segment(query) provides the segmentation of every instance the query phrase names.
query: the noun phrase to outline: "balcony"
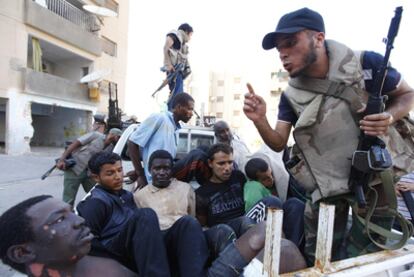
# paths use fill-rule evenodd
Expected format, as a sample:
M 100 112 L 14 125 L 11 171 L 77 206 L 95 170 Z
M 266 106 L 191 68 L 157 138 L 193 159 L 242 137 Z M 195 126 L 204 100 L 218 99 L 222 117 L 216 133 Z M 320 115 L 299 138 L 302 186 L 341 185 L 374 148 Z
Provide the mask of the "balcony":
M 64 0 L 47 0 L 41 1 L 25 0 L 25 23 L 60 39 L 66 42 L 76 46 L 97 56 L 100 56 L 102 51 L 99 37 L 94 33 L 99 30 L 99 26 L 96 21 L 96 17 L 78 8 Z
M 88 97 L 88 89 L 87 85 L 82 84 L 72 81 L 56 76 L 45 73 L 34 71 L 26 67 L 23 71 L 25 89 L 24 90 L 25 93 L 61 100 L 79 103 L 81 104 L 96 105 L 94 101 L 93 103 Z

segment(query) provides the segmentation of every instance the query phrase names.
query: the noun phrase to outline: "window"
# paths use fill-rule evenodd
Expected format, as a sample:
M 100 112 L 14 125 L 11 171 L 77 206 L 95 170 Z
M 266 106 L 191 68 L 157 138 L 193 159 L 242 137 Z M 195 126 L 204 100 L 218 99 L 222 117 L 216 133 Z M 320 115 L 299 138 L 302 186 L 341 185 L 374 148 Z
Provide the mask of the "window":
M 235 77 L 234 79 L 234 83 L 239 84 L 241 82 L 241 78 L 239 77 Z
M 214 136 L 205 135 L 197 134 L 193 134 L 192 132 L 191 136 L 190 149 L 190 151 L 200 146 L 205 146 L 210 147 L 214 142 Z
M 218 80 L 217 82 L 217 86 L 221 87 L 224 86 L 224 80 Z
M 184 157 L 188 152 L 198 147 L 203 146 L 210 147 L 214 142 L 215 137 L 213 132 L 210 133 L 212 134 L 198 134 L 197 135 L 196 130 L 191 130 L 191 134 L 187 133 L 179 133 L 178 140 L 176 159 L 180 159 Z M 191 140 L 189 140 L 189 136 L 191 136 Z
M 223 102 L 224 101 L 224 97 L 222 96 L 217 96 L 216 102 Z
M 181 152 L 185 153 L 189 152 L 187 150 L 187 140 L 188 134 L 179 134 L 179 136 L 177 146 L 177 152 Z
M 221 118 L 222 120 L 223 116 L 223 113 L 221 112 L 217 112 L 216 115 L 217 118 Z
M 233 111 L 233 116 L 240 116 L 240 111 L 236 110 L 237 111 Z
M 102 37 L 101 41 L 102 43 L 102 48 L 103 52 L 111 56 L 116 57 L 117 55 L 117 44 L 114 42 L 103 36 Z
M 234 100 L 240 100 L 241 98 L 241 94 L 235 94 L 234 96 Z
M 89 67 L 82 67 L 82 77 L 83 77 L 89 74 Z

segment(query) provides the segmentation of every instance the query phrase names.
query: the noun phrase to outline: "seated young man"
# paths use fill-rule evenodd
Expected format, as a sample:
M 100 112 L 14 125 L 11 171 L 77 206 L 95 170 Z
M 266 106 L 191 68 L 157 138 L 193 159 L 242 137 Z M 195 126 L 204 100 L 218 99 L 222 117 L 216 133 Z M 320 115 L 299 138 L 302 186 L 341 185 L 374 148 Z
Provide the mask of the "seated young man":
M 92 176 L 98 184 L 77 206 L 77 213 L 86 220 L 86 224 L 95 236 L 92 242 L 92 254 L 113 257 L 138 273 L 139 276 L 170 276 L 167 254 L 156 214 L 152 209 L 138 209 L 135 204 L 132 193 L 123 189 L 123 171 L 119 154 L 104 152 L 92 156 L 88 164 Z
M 171 178 L 171 174 L 173 163 L 173 159 L 170 153 L 165 150 L 156 150 L 151 155 L 149 159 L 148 166 L 153 182 L 134 193 L 134 198 L 137 205 L 142 208 L 148 207 L 153 209 L 156 213 L 158 217 L 160 227 L 163 233 L 169 259 L 171 273 L 179 273 L 179 276 L 202 276 L 208 257 L 208 251 L 206 241 L 200 225 L 195 218 L 195 195 L 191 186 L 187 183 Z
M 210 178 L 199 185 L 201 185 L 196 191 L 196 214 L 197 218 L 203 226 L 211 227 L 223 223 L 228 225 L 235 231 L 237 238 L 256 223 L 265 220 L 261 215 L 265 213 L 266 207 L 277 207 L 278 203 L 269 197 L 262 200 L 262 213 L 253 213 L 250 217 L 245 216 L 245 204 L 243 194 L 243 189 L 246 179 L 243 173 L 238 170 L 234 170 L 233 165 L 232 147 L 226 144 L 218 143 L 210 147 L 207 154 L 210 171 Z
M 111 259 L 89 256 L 88 253 L 91 247 L 91 242 L 94 236 L 90 232 L 89 228 L 85 226 L 84 219 L 74 214 L 71 210 L 71 206 L 59 200 L 47 195 L 43 195 L 30 198 L 16 205 L 5 212 L 0 218 L 0 257 L 3 263 L 22 273 L 36 277 L 56 277 L 60 276 L 85 277 L 107 276 L 112 277 L 131 277 L 137 275 L 116 261 Z
M 264 223 L 255 226 L 234 242 L 230 241 L 219 254 L 210 267 L 206 269 L 206 264 L 208 253 L 205 239 L 200 224 L 190 215 L 194 215 L 194 192 L 189 184 L 178 181 L 171 177 L 173 162 L 172 156 L 166 150 L 156 150 L 149 159 L 149 167 L 153 182 L 134 194 L 135 200 L 139 206 L 153 208 L 157 213 L 167 246 L 167 250 L 169 255 L 171 272 L 179 272 L 181 276 L 221 276 L 226 277 L 239 276 L 243 269 L 256 255 L 263 246 L 264 232 Z M 303 258 L 291 242 L 284 240 L 282 248 L 285 254 L 296 261 L 295 269 L 304 267 Z M 223 241 L 221 237 L 227 229 L 217 228 L 216 232 L 209 232 L 206 236 L 207 240 L 213 237 Z M 293 269 L 286 261 L 282 261 L 282 269 L 286 271 Z M 185 254 L 191 254 L 196 257 L 188 257 L 184 259 Z M 178 263 L 178 267 L 172 263 Z
M 284 210 L 283 229 L 285 236 L 299 247 L 303 241 L 304 237 L 304 223 L 303 218 L 305 204 L 298 199 L 293 197 L 288 199 L 283 203 L 277 196 L 276 189 L 272 171 L 266 161 L 260 158 L 252 158 L 246 163 L 245 170 L 246 174 L 250 181 L 246 182 L 244 186 L 244 191 L 245 211 L 247 212 L 247 216 L 263 212 L 263 199 L 272 198 L 274 203 L 276 203 L 278 208 Z M 266 216 L 262 213 L 262 217 Z

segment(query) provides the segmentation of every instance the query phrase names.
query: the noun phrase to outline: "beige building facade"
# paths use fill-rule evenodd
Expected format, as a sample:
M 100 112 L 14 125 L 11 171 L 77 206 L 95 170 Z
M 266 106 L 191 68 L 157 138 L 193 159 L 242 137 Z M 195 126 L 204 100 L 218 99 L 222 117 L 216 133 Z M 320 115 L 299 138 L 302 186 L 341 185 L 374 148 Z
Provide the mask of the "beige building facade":
M 259 136 L 252 124 L 246 117 L 243 112 L 243 107 L 244 95 L 247 91 L 246 84 L 249 80 L 250 75 L 246 73 L 226 72 L 210 72 L 209 87 L 209 94 L 208 107 L 206 115 L 215 117 L 216 121 L 223 120 L 228 122 L 233 131 L 250 144 L 254 144 Z M 277 118 L 278 108 L 281 93 L 287 85 L 288 79 L 288 75 L 286 71 L 278 70 L 273 72 L 269 72 L 261 75 L 261 79 L 257 80 L 257 88 L 255 85 L 256 92 L 260 94 L 265 100 L 267 104 L 267 116 L 271 124 L 275 123 Z
M 31 146 L 63 146 L 66 141 L 70 141 L 90 130 L 92 122 L 92 115 L 96 113 L 107 113 L 109 83 L 113 93 L 117 86 L 119 106 L 123 108 L 125 99 L 125 79 L 126 73 L 129 0 L 0 0 L 0 33 L 3 43 L 0 44 L 0 149 L 7 154 L 22 154 L 30 151 Z M 116 13 L 114 17 L 99 16 L 83 9 L 83 5 L 92 5 L 106 8 Z M 95 71 L 106 71 L 107 73 L 96 85 L 80 83 L 81 78 Z M 89 88 L 98 85 L 98 93 Z

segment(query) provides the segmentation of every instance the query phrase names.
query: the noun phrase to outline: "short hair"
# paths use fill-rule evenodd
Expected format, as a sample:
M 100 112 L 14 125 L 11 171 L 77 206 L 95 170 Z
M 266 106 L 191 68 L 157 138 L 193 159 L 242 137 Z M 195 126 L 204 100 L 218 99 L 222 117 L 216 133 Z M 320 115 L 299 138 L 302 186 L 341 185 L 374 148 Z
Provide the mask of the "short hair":
M 257 172 L 266 172 L 269 168 L 269 166 L 266 161 L 260 158 L 252 158 L 246 163 L 245 168 L 245 172 L 248 178 L 252 180 L 257 180 Z
M 168 151 L 164 150 L 160 149 L 162 150 L 157 150 L 153 152 L 150 156 L 148 163 L 148 168 L 151 169 L 152 163 L 154 159 L 169 159 L 171 162 L 171 167 L 173 164 L 173 158 L 171 154 Z
M 217 134 L 218 130 L 223 128 L 224 126 L 228 126 L 226 127 L 230 128 L 227 122 L 222 120 L 217 122 L 213 125 L 213 130 L 215 135 Z
M 104 151 L 103 151 L 93 155 L 90 159 L 88 163 L 88 167 L 90 171 L 94 174 L 99 175 L 101 169 L 103 165 L 108 164 L 114 164 L 118 161 L 121 161 L 121 157 L 117 154 L 112 152 Z
M 38 196 L 32 197 L 10 208 L 0 216 L 0 257 L 3 263 L 8 265 L 22 273 L 26 272 L 24 264 L 20 264 L 10 260 L 7 255 L 8 249 L 12 246 L 34 241 L 35 236 L 32 227 L 32 220 L 26 213 L 31 207 L 40 202 L 53 196 L 48 195 L 42 195 Z
M 172 102 L 172 106 L 173 110 L 177 105 L 187 106 L 189 102 L 195 102 L 192 96 L 187 93 L 183 92 L 181 93 L 179 93 L 174 96 L 173 97 L 171 101 Z
M 209 149 L 207 153 L 207 156 L 209 160 L 213 160 L 215 154 L 219 152 L 222 152 L 229 155 L 232 154 L 233 154 L 233 149 L 230 145 L 222 143 L 215 143 L 217 144 L 213 144 Z
M 187 23 L 185 23 L 181 24 L 178 28 L 178 30 L 181 30 L 187 33 L 191 33 L 193 32 L 193 28 Z

